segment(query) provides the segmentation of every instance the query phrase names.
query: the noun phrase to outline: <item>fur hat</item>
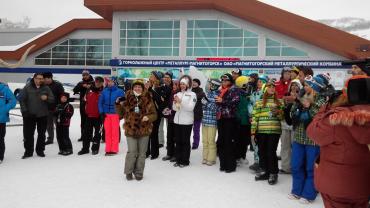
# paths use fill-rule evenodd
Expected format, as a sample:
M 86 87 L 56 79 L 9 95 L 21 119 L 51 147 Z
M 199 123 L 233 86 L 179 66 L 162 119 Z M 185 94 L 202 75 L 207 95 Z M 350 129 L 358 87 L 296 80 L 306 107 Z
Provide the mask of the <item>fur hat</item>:
M 133 89 L 135 85 L 140 85 L 144 91 L 145 88 L 144 81 L 143 79 L 135 79 L 132 83 L 132 87 Z

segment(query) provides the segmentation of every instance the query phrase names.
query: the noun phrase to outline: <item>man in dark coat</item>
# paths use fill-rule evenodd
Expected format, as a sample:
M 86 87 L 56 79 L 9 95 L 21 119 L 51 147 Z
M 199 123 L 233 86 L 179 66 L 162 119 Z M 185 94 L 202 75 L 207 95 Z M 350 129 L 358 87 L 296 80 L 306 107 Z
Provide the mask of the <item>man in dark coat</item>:
M 44 73 L 43 73 L 45 85 L 49 87 L 51 90 L 53 94 L 55 99 L 53 104 L 49 105 L 49 113 L 47 121 L 47 130 L 48 136 L 45 145 L 52 144 L 54 140 L 54 124 L 56 124 L 56 118 L 54 114 L 56 109 L 56 107 L 60 102 L 59 98 L 64 92 L 64 88 L 62 84 L 58 81 L 53 79 L 53 74 L 50 72 L 46 72 Z
M 81 128 L 81 138 L 77 140 L 80 141 L 82 141 L 83 126 L 84 128 L 86 121 L 86 116 L 85 107 L 86 103 L 85 98 L 86 93 L 90 86 L 94 83 L 94 79 L 93 78 L 88 70 L 84 70 L 82 73 L 82 81 L 81 81 L 77 84 L 73 90 L 74 94 L 79 94 L 80 96 L 80 106 Z
M 32 80 L 25 86 L 21 92 L 20 98 L 20 102 L 21 110 L 23 118 L 23 131 L 25 152 L 22 158 L 23 159 L 33 156 L 34 148 L 34 133 L 37 125 L 37 131 L 38 135 L 36 147 L 36 151 L 37 155 L 41 157 L 45 157 L 44 151 L 45 147 L 45 137 L 47 122 L 47 118 L 49 111 L 49 105 L 53 103 L 55 99 L 52 92 L 49 87 L 43 84 L 44 78 L 42 73 L 35 73 Z

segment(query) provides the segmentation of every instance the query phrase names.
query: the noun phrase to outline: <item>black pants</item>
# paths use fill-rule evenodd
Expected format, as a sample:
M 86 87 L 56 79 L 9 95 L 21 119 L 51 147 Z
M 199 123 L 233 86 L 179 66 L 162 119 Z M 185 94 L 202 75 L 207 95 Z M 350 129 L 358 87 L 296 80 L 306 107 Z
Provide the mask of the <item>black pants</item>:
M 174 157 L 175 155 L 175 124 L 170 122 L 167 122 L 167 156 Z
M 38 135 L 36 145 L 36 153 L 43 153 L 45 149 L 45 140 L 46 136 L 45 136 L 47 124 L 47 116 L 43 117 L 38 117 L 40 118 L 32 117 L 23 117 L 23 131 L 24 141 L 25 155 L 29 155 L 29 156 L 33 155 L 34 149 L 34 135 L 36 127 L 37 125 L 37 131 Z
M 87 117 L 85 110 L 86 102 L 80 102 L 80 113 L 81 123 L 80 128 L 81 126 L 81 139 L 83 134 L 83 129 L 85 125 Z
M 58 125 L 56 126 L 57 140 L 59 148 L 59 151 L 72 151 L 73 149 L 71 141 L 69 135 L 69 126 Z
M 191 134 L 193 125 L 182 125 L 174 124 L 175 126 L 175 140 L 176 144 L 175 151 L 176 159 L 177 163 L 184 165 L 189 165 L 190 163 L 191 144 Z
M 146 156 L 147 154 L 147 158 L 149 155 L 153 158 L 157 158 L 159 155 L 159 142 L 158 138 L 159 128 L 161 120 L 161 118 L 158 118 L 157 120 L 153 122 L 153 128 L 151 133 L 149 137 L 149 141 Z
M 271 174 L 278 174 L 279 171 L 278 166 L 278 159 L 276 153 L 277 148 L 279 142 L 280 134 L 257 134 L 257 140 L 259 159 L 259 164 L 260 166 L 266 173 Z
M 220 168 L 221 170 L 230 171 L 235 171 L 236 167 L 235 147 L 235 143 L 237 135 L 236 136 L 237 131 L 234 130 L 237 125 L 236 119 L 232 118 L 228 119 L 221 119 L 217 121 L 218 133 L 217 146 L 217 150 L 220 162 Z
M 90 147 L 90 143 L 92 142 L 92 151 L 99 151 L 101 136 L 101 132 L 100 132 L 102 125 L 100 118 L 91 118 L 87 117 L 85 125 L 84 130 L 82 137 L 83 141 L 83 145 L 82 150 L 84 150 L 88 151 Z M 94 137 L 93 135 L 94 132 Z
M 4 142 L 6 131 L 6 124 L 4 123 L 0 123 L 0 160 L 3 160 L 4 159 L 5 147 L 5 140 Z
M 250 145 L 251 127 L 250 125 L 239 125 L 238 128 L 238 133 L 236 139 L 235 145 L 236 159 L 245 159 L 248 147 L 248 145 Z

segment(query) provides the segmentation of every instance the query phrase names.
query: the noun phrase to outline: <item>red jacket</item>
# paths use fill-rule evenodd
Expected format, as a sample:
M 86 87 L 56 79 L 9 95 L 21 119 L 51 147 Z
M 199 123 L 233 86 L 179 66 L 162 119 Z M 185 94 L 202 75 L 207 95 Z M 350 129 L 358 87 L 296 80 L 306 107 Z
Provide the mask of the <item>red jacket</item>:
M 87 92 L 86 97 L 86 105 L 85 110 L 87 117 L 92 118 L 99 118 L 100 113 L 99 115 L 98 103 L 99 97 L 101 93 L 101 90 L 98 90 L 94 89 L 96 90 L 91 90 Z
M 288 91 L 291 80 L 286 81 L 280 80 L 276 82 L 275 83 L 275 87 L 278 97 L 278 99 L 282 99 Z
M 318 144 L 320 145 L 320 161 L 314 172 L 315 187 L 322 193 L 328 194 L 333 196 L 347 198 L 361 198 L 370 196 L 370 151 L 367 144 L 370 144 L 370 105 L 358 105 L 350 107 L 337 107 L 326 111 L 323 107 L 307 128 L 307 135 Z

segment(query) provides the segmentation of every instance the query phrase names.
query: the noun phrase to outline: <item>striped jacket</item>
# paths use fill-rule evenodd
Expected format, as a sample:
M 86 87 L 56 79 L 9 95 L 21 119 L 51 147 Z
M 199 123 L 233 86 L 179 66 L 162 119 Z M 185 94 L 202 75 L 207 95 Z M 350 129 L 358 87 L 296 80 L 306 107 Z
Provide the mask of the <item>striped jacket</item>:
M 257 134 L 281 134 L 281 121 L 283 118 L 283 104 L 279 106 L 276 106 L 276 105 L 273 98 L 268 98 L 265 107 L 263 107 L 263 101 L 262 99 L 256 102 L 255 106 L 254 106 L 252 114 L 252 118 L 251 131 L 252 135 Z M 271 111 L 275 106 L 279 110 L 277 115 L 273 115 Z M 281 103 L 283 103 L 282 100 Z

